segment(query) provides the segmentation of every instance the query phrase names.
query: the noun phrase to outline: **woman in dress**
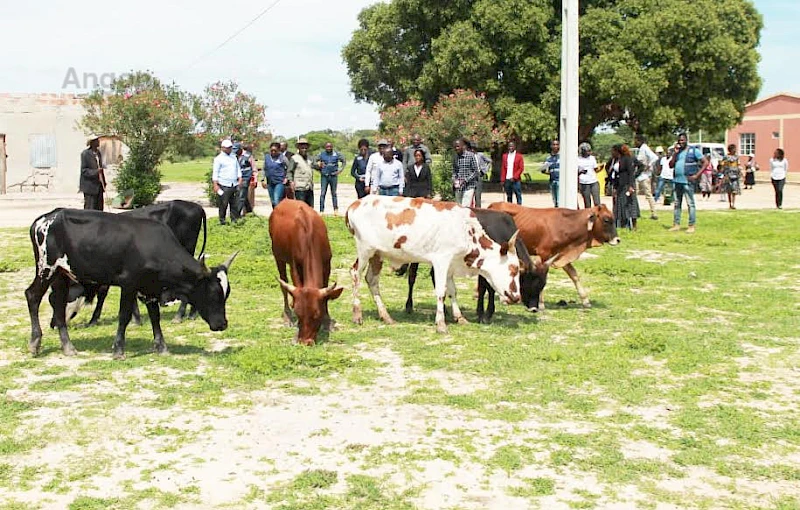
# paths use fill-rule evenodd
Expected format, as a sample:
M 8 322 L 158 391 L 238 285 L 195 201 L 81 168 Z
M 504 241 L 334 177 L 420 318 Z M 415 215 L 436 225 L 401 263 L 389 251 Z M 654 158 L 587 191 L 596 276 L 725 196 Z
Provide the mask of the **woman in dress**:
M 782 209 L 783 191 L 788 171 L 788 160 L 785 159 L 784 149 L 778 148 L 774 152 L 773 158 L 770 159 L 771 177 L 772 182 L 775 193 L 775 201 L 778 209 Z
M 752 189 L 755 184 L 755 172 L 759 170 L 759 166 L 755 161 L 753 154 L 750 154 L 747 161 L 745 169 L 745 189 Z
M 728 199 L 730 209 L 736 209 L 735 204 L 735 196 L 741 194 L 740 179 L 742 174 L 737 153 L 737 148 L 735 144 L 728 145 L 728 153 L 720 163 L 720 167 L 723 175 L 723 187 Z
M 706 164 L 702 169 L 699 181 L 699 185 L 701 192 L 702 197 L 708 199 L 711 195 L 713 191 L 713 180 L 714 168 L 709 157 Z
M 618 228 L 626 227 L 631 230 L 636 230 L 640 211 L 635 189 L 635 170 L 631 153 L 627 145 L 623 144 L 612 146 L 612 160 L 616 160 L 613 166 L 616 174 L 614 182 L 614 216 Z

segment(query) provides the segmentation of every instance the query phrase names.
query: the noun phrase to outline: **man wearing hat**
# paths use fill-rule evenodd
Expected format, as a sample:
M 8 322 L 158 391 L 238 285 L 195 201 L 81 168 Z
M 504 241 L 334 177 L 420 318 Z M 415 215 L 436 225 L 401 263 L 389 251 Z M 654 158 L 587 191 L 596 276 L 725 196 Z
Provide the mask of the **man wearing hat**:
M 309 144 L 306 138 L 300 137 L 297 141 L 296 145 L 298 153 L 293 155 L 289 160 L 287 175 L 287 180 L 297 200 L 301 200 L 314 209 L 313 178 L 313 161 L 308 155 Z
M 378 142 L 378 150 L 371 155 L 370 156 L 367 163 L 365 187 L 365 192 L 368 194 L 377 194 L 380 188 L 375 184 L 377 181 L 377 171 L 378 165 L 384 161 L 384 151 L 389 145 L 388 139 L 380 139 Z
M 221 142 L 221 152 L 213 159 L 213 164 L 212 179 L 214 191 L 218 196 L 219 208 L 219 220 L 221 225 L 226 225 L 226 215 L 229 207 L 232 224 L 239 220 L 239 208 L 237 204 L 237 191 L 242 181 L 242 175 L 240 166 L 237 158 L 232 152 L 233 144 L 228 138 Z
M 84 209 L 102 211 L 104 206 L 103 195 L 106 185 L 104 173 L 104 167 L 99 149 L 99 136 L 91 135 L 87 142 L 87 149 L 83 150 L 81 154 L 81 171 L 79 183 L 79 189 L 84 195 Z

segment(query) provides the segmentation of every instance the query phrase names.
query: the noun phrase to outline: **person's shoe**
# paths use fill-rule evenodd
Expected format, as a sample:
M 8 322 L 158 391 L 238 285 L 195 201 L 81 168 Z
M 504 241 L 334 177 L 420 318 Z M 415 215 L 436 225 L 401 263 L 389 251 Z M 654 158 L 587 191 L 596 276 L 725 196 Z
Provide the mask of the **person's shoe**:
M 332 214 L 336 217 L 340 216 L 339 215 L 339 213 L 338 209 L 334 209 L 334 214 Z
M 679 231 L 680 229 L 680 225 L 675 224 L 669 229 L 667 230 L 671 232 Z
M 687 234 L 691 234 L 695 232 L 695 228 L 692 224 L 692 226 L 689 226 L 686 231 Z
M 651 214 L 650 219 L 653 220 L 658 220 L 658 216 L 655 214 Z

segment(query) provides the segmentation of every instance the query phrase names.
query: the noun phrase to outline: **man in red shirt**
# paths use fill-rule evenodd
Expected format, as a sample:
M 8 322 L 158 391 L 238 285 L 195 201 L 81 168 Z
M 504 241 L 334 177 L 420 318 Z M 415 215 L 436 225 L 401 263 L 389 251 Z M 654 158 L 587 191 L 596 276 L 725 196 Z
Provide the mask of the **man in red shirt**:
M 516 143 L 511 140 L 508 144 L 508 151 L 502 155 L 502 167 L 500 179 L 507 197 L 507 202 L 512 202 L 512 194 L 516 196 L 517 204 L 522 205 L 521 181 L 521 177 L 524 172 L 524 163 L 523 156 L 516 151 Z

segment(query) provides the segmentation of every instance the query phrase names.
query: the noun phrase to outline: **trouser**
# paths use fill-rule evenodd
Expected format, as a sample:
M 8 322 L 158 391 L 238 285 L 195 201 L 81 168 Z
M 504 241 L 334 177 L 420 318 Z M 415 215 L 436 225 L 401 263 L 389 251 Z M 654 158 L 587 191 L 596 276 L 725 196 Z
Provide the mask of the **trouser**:
M 457 203 L 464 207 L 473 207 L 474 201 L 475 191 L 474 187 L 469 189 L 456 190 L 455 195 L 455 199 Z
M 481 208 L 482 181 L 483 183 L 482 175 L 479 175 L 478 181 L 477 181 L 475 190 L 474 201 L 475 207 Z
M 98 194 L 88 194 L 84 193 L 84 204 L 83 209 L 88 210 L 92 210 L 103 211 L 104 207 L 103 196 L 102 192 Z
M 559 207 L 559 181 L 558 180 L 554 181 L 550 181 L 549 186 L 551 194 L 552 199 L 555 207 Z
M 659 177 L 658 181 L 654 195 L 654 199 L 657 203 L 661 196 L 661 195 L 664 190 L 666 185 L 669 185 L 670 189 L 672 188 L 672 180 Z
M 235 185 L 229 186 L 219 185 L 219 188 L 224 192 L 218 197 L 219 205 L 219 220 L 221 224 L 225 224 L 228 209 L 230 209 L 231 222 L 237 222 L 239 218 L 239 208 L 237 204 L 237 186 Z
M 295 190 L 295 199 L 299 200 L 306 203 L 308 205 L 313 208 L 314 206 L 314 199 L 313 188 L 306 190 Z
M 783 196 L 783 191 L 786 180 L 785 178 L 779 180 L 771 179 L 775 194 L 775 199 L 776 207 L 782 208 Z
M 249 180 L 238 187 L 238 191 L 237 204 L 239 215 L 242 216 L 246 213 L 253 213 L 253 208 L 251 203 L 250 203 L 248 195 L 250 186 L 249 185 Z
M 328 186 L 330 186 L 334 211 L 338 211 L 338 201 L 337 192 L 338 176 L 334 175 L 321 175 L 320 212 L 324 212 Z
M 399 196 L 399 185 L 397 186 L 392 186 L 382 187 L 384 186 L 379 187 L 379 195 L 386 196 Z
M 512 202 L 512 195 L 516 198 L 516 202 L 520 205 L 522 204 L 521 181 L 510 179 L 506 179 L 504 182 L 504 189 L 506 196 L 506 201 L 510 203 Z
M 275 184 L 268 184 L 268 190 L 269 196 L 273 209 L 279 204 L 284 197 L 285 191 L 285 186 L 282 182 Z
M 648 203 L 652 216 L 655 216 L 656 213 L 655 208 L 655 201 L 652 193 L 651 182 L 649 178 L 645 179 L 636 181 L 637 185 L 637 193 L 643 193 Z
M 579 184 L 580 192 L 584 202 L 584 207 L 588 208 L 592 207 L 592 200 L 595 206 L 600 205 L 600 193 L 599 182 L 589 184 Z
M 675 200 L 674 205 L 674 225 L 680 225 L 681 220 L 682 204 L 684 195 L 686 196 L 689 213 L 689 226 L 693 226 L 696 221 L 696 208 L 694 194 L 694 185 L 693 181 L 688 183 L 673 183 Z
M 357 179 L 355 183 L 355 189 L 357 194 L 357 198 L 362 198 L 366 196 L 367 194 L 365 190 L 365 182 Z

